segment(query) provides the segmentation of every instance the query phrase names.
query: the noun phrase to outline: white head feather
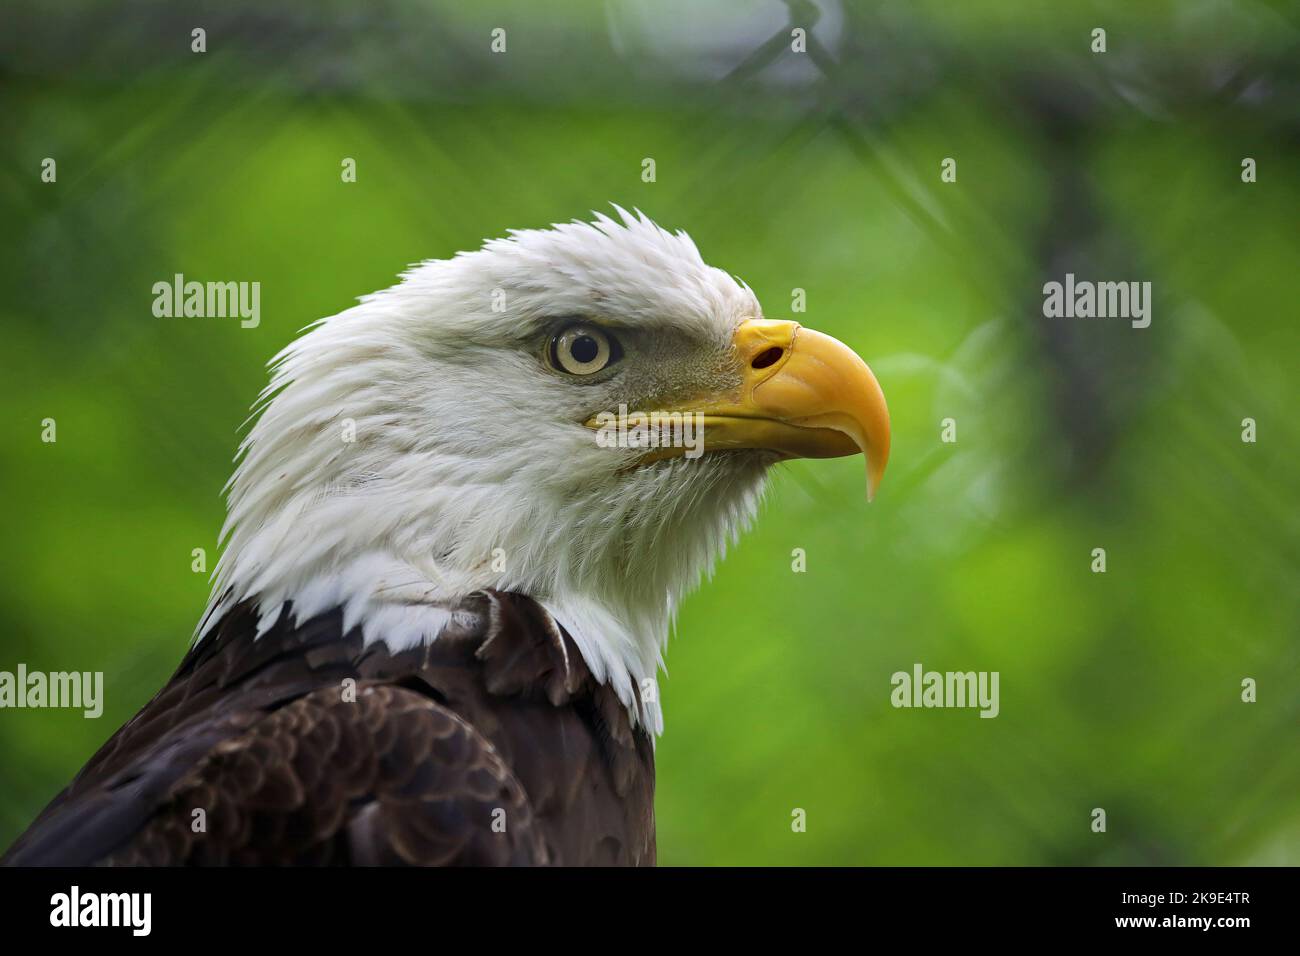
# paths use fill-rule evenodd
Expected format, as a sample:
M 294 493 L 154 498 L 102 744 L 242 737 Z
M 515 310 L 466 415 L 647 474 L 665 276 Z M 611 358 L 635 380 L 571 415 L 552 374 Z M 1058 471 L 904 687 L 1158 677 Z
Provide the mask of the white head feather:
M 397 650 L 437 638 L 465 596 L 485 587 L 527 593 L 568 630 L 597 680 L 610 683 L 637 719 L 660 731 L 659 708 L 640 702 L 647 681 L 654 681 L 677 605 L 754 515 L 770 456 L 758 451 L 711 454 L 629 468 L 638 452 L 599 447 L 583 421 L 618 404 L 717 385 L 733 332 L 742 321 L 762 316 L 750 289 L 704 262 L 691 239 L 618 208 L 619 217 L 517 232 L 450 259 L 425 262 L 409 270 L 398 285 L 362 298 L 361 304 L 317 323 L 272 360 L 272 377 L 229 484 L 224 544 L 202 633 L 239 601 L 257 604 L 265 632 L 289 603 L 298 621 L 341 605 L 346 623 Z M 596 321 L 629 336 L 628 372 L 588 385 L 557 374 L 540 357 L 549 329 L 566 318 Z

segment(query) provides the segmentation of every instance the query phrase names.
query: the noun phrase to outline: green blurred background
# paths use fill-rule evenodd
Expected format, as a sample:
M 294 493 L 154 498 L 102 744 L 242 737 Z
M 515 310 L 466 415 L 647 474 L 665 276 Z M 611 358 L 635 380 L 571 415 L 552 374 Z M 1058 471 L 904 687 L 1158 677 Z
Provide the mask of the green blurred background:
M 1295 5 L 1267 3 L 811 3 L 612 0 L 607 3 L 66 3 L 8 0 L 0 13 L 0 315 L 4 323 L 0 487 L 6 505 L 0 571 L 0 669 L 104 670 L 107 702 L 99 721 L 65 711 L 0 710 L 0 846 L 6 845 L 107 737 L 148 699 L 181 658 L 208 592 L 190 551 L 207 548 L 211 568 L 238 429 L 266 376 L 264 363 L 303 326 L 392 281 L 408 263 L 476 247 L 484 237 L 584 216 L 615 201 L 690 232 L 707 260 L 748 281 L 771 316 L 791 316 L 792 289 L 807 291 L 806 323 L 843 339 L 872 362 L 892 405 L 895 451 L 877 503 L 863 504 L 861 460 L 790 463 L 776 476 L 758 524 L 684 608 L 669 648 L 657 799 L 662 864 L 1216 864 L 1300 862 L 1300 675 L 1295 382 L 1300 294 L 1300 16 Z M 1041 285 L 1070 271 L 1082 279 L 1152 281 L 1153 324 L 1043 318 Z M 1000 671 L 1002 714 L 891 708 L 889 676 L 918 662 L 929 669 Z M 262 321 L 153 318 L 151 285 L 179 272 L 188 278 L 261 281 Z M 791 24 L 810 28 L 808 53 L 790 51 Z M 942 158 L 958 160 L 957 183 L 939 182 Z M 190 52 L 193 27 L 207 29 L 207 54 Z M 1108 832 L 1090 832 L 1092 808 L 1107 809 Z M 1090 52 L 1092 28 L 1107 29 L 1107 53 Z M 57 159 L 57 183 L 40 182 L 42 158 Z M 1240 701 L 1242 678 L 1258 681 L 1258 703 Z M 1258 183 L 1241 182 L 1242 157 L 1257 160 Z M 507 53 L 489 52 L 494 27 L 507 29 Z M 356 158 L 357 183 L 340 182 L 342 158 Z M 1107 574 L 1089 571 L 1095 547 L 1107 549 Z M 45 417 L 57 419 L 57 444 L 40 442 Z M 807 573 L 791 572 L 791 549 L 806 549 Z M 791 832 L 791 809 L 807 810 L 807 832 Z M 1258 442 L 1241 442 L 1244 417 L 1258 421 Z M 942 419 L 956 420 L 957 443 L 940 442 Z M 656 159 L 657 182 L 641 181 L 642 158 Z

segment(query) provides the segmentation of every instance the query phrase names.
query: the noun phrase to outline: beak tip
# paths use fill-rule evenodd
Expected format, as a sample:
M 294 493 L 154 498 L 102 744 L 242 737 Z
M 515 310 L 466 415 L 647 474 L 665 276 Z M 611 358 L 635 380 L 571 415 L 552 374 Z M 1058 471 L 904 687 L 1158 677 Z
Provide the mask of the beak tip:
M 867 490 L 866 495 L 868 503 L 873 503 L 883 476 L 884 468 L 872 461 L 870 455 L 864 452 L 867 458 Z

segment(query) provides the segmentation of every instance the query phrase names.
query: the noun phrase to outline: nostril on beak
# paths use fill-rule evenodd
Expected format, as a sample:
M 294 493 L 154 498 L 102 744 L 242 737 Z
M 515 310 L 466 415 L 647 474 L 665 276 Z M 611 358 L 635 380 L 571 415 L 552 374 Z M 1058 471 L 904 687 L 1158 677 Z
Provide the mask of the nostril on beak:
M 752 360 L 751 367 L 756 370 L 761 370 L 769 367 L 775 364 L 782 356 L 784 351 L 781 347 L 773 346 L 763 351 Z

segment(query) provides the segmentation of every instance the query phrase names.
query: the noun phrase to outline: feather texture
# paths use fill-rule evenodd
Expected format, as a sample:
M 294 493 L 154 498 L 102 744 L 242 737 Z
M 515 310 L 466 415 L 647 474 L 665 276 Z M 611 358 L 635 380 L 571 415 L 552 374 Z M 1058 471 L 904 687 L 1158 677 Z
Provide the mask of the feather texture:
M 569 636 L 530 598 L 487 591 L 454 610 L 459 625 L 431 644 L 392 653 L 382 644 L 366 644 L 357 628 L 345 631 L 337 608 L 295 626 L 286 614 L 259 638 L 256 612 L 246 604 L 234 608 L 190 654 L 157 696 L 113 736 L 1 860 L 8 865 L 292 865 L 641 865 L 654 863 L 653 746 L 609 687 L 594 680 Z

